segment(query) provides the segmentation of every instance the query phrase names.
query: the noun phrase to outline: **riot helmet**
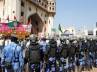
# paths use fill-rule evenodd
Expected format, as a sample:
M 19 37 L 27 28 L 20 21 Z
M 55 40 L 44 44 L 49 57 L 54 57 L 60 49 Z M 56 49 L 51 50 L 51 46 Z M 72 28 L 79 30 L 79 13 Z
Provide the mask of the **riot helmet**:
M 18 41 L 18 37 L 17 39 L 16 35 L 11 35 L 11 36 L 10 40 L 11 38 L 11 42 L 20 43 Z
M 53 38 L 51 39 L 50 39 L 49 43 L 51 47 L 57 47 L 57 43 L 55 39 Z
M 37 41 L 37 36 L 33 35 L 34 36 L 30 36 L 30 40 L 31 44 L 36 43 L 37 43 L 38 39 Z
M 46 38 L 44 37 L 40 40 L 45 41 L 46 41 Z

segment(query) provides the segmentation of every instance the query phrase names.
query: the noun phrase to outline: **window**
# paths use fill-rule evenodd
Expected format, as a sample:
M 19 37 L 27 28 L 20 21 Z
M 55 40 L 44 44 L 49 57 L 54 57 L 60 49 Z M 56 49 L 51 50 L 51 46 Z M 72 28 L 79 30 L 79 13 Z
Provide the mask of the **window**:
M 54 10 L 54 8 L 51 9 Z
M 49 23 L 50 25 L 50 21 L 49 19 Z
M 51 6 L 49 9 L 51 10 Z
M 31 11 L 31 7 L 29 7 L 29 11 Z
M 38 22 L 36 20 L 36 24 L 38 27 Z
M 12 12 L 15 13 L 15 11 Z
M 39 32 L 39 28 L 37 28 L 37 32 Z
M 47 17 L 46 13 L 45 16 L 46 17 Z
M 24 6 L 24 2 L 22 1 L 21 1 L 21 6 L 25 7 Z
M 51 6 L 51 1 L 50 4 Z
M 50 2 L 47 2 L 47 6 L 49 3 Z
M 46 20 L 45 23 L 46 25 Z
M 93 35 L 93 31 L 88 31 L 88 35 Z
M 41 17 L 43 15 L 41 12 Z
M 24 12 L 21 12 L 21 16 L 24 16 Z
M 45 9 L 47 6 L 48 5 L 45 5 Z
M 46 28 L 45 26 L 44 32 L 46 32 Z
M 54 3 L 51 4 L 54 5 Z
M 42 3 L 42 7 L 44 5 L 43 1 Z
M 41 0 L 38 0 L 38 2 L 41 2 Z

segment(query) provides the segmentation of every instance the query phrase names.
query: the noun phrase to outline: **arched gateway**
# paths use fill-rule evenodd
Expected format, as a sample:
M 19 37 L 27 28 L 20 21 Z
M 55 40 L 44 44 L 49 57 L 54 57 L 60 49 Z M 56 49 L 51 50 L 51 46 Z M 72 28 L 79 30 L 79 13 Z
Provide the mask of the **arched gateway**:
M 28 21 L 32 20 L 31 21 L 32 26 L 31 30 L 31 34 L 36 34 L 37 35 L 42 32 L 43 32 L 43 25 L 44 25 L 42 20 L 38 14 L 36 13 L 33 14 L 28 17 Z

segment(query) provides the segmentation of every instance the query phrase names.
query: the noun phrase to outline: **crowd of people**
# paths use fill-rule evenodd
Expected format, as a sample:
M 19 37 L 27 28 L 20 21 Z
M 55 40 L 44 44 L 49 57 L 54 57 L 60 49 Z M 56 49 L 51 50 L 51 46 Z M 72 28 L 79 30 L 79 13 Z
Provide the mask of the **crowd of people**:
M 76 72 L 77 69 L 77 72 L 81 72 L 85 70 L 90 70 L 94 67 L 97 67 L 97 39 L 87 38 L 78 38 L 74 39 L 66 38 L 58 38 L 54 37 L 48 38 L 43 37 L 39 39 L 34 35 L 27 38 L 23 40 L 18 40 L 18 38 L 13 35 L 12 35 L 8 37 L 3 37 L 3 35 L 0 39 L 0 72 Z

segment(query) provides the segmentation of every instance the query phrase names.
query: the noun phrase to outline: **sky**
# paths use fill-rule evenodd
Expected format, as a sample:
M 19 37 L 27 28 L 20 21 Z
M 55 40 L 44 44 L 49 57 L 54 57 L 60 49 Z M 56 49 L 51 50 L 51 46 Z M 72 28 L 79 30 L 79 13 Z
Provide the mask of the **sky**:
M 67 27 L 72 26 L 76 28 L 77 30 L 81 30 L 81 29 L 85 28 L 89 30 L 90 30 L 96 27 L 97 17 L 97 0 L 56 0 L 56 14 L 54 18 L 54 27 L 57 28 L 58 28 L 58 25 L 61 24 L 61 26 Z

